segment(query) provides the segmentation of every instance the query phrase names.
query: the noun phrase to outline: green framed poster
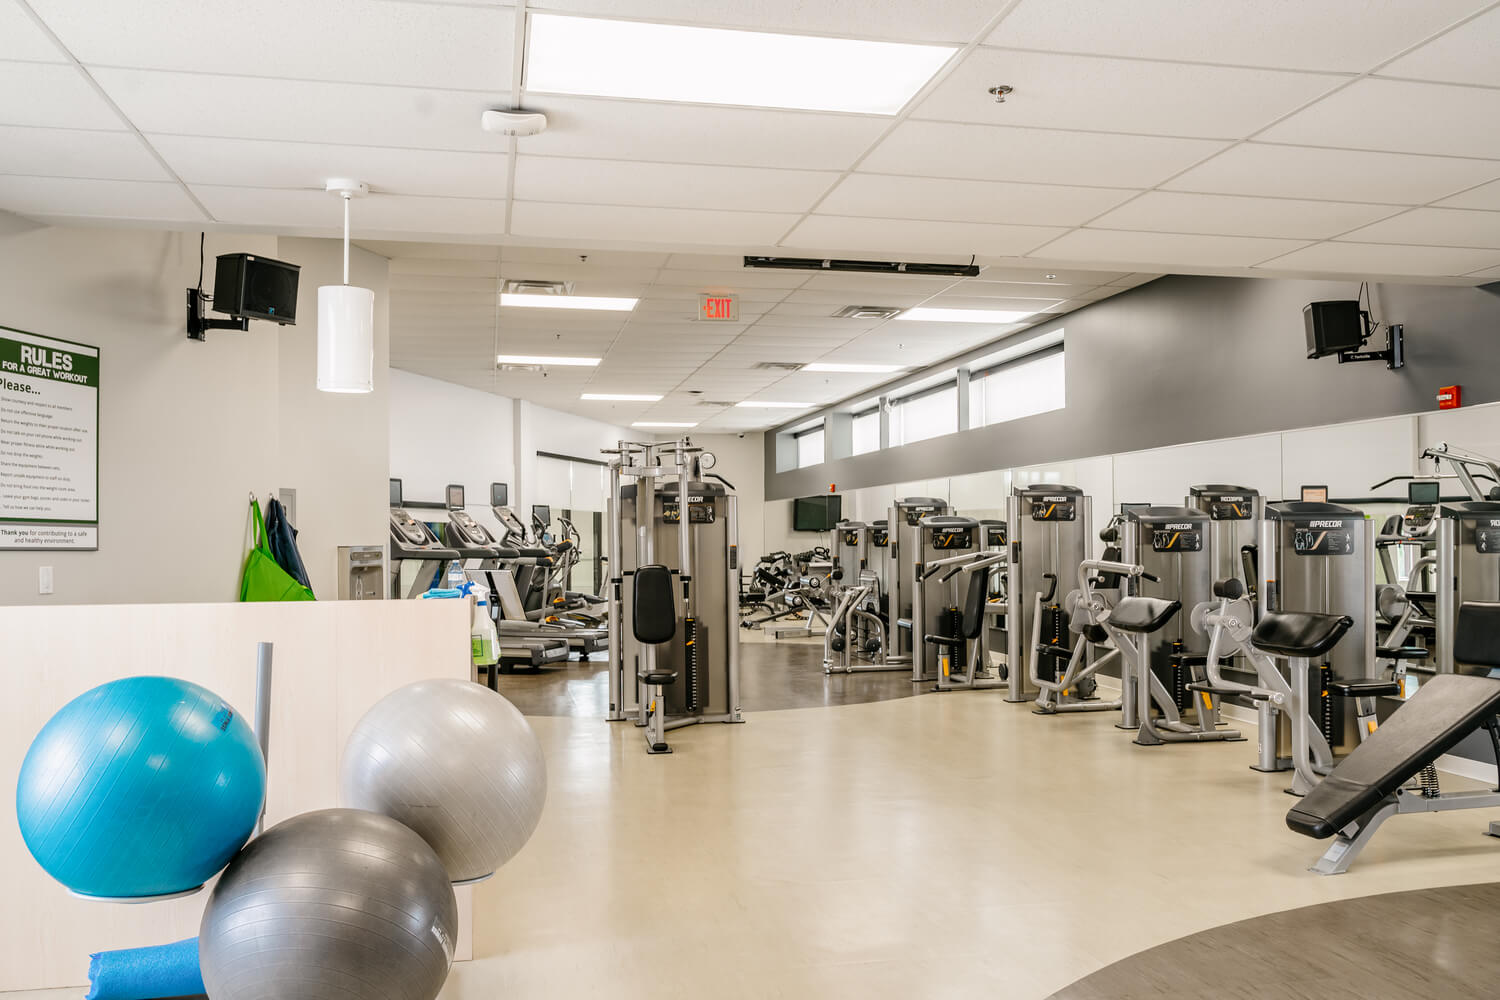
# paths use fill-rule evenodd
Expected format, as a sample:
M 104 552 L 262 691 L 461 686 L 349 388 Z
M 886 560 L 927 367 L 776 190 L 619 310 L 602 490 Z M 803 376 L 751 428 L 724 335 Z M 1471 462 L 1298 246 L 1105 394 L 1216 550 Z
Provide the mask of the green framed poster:
M 98 548 L 99 422 L 100 350 L 95 347 L 0 326 L 0 550 L 93 550 Z

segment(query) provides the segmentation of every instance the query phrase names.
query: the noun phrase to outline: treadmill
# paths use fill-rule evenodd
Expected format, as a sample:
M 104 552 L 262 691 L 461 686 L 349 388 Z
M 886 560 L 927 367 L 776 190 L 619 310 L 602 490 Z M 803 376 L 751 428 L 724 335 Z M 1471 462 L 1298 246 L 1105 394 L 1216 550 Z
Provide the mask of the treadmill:
M 391 478 L 389 482 L 391 569 L 391 595 L 396 598 L 415 599 L 433 586 L 448 563 L 460 558 L 459 552 L 442 544 L 425 523 L 419 521 L 404 509 L 402 479 Z M 401 584 L 403 563 L 416 562 L 417 568 L 415 576 L 403 595 Z

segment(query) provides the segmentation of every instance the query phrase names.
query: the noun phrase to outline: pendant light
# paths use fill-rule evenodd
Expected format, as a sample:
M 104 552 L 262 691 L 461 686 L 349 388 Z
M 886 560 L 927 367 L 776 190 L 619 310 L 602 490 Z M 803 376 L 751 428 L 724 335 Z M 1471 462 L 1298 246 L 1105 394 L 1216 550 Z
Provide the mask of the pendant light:
M 342 198 L 344 213 L 343 248 L 343 284 L 318 287 L 317 367 L 317 388 L 322 391 L 341 393 L 367 393 L 373 391 L 374 339 L 374 294 L 372 290 L 349 285 L 350 221 L 350 200 L 368 193 L 368 185 L 355 180 L 339 178 L 326 181 L 326 191 Z

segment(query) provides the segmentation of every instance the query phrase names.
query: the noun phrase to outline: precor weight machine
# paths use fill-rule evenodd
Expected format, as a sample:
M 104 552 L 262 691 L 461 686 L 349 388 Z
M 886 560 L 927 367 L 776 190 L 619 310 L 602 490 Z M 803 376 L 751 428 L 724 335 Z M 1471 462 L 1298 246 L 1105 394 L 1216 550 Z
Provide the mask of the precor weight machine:
M 1057 695 L 1056 702 L 1065 701 L 1060 685 L 1055 692 L 1049 686 L 1061 679 L 1049 670 L 1035 675 L 1025 666 L 1032 661 L 1031 652 L 1036 644 L 1061 645 L 1066 635 L 1058 592 L 1059 581 L 1071 580 L 1080 563 L 1087 558 L 1091 516 L 1091 499 L 1075 486 L 1043 484 L 1014 487 L 1007 501 L 1007 523 L 1009 547 L 1006 624 L 1008 687 L 1006 701 L 1016 703 L 1030 701 L 1044 691 Z M 1079 701 L 1076 684 L 1065 698 Z
M 928 515 L 920 519 L 916 533 L 912 628 L 922 633 L 922 646 L 913 654 L 912 681 L 916 682 L 934 681 L 936 691 L 1000 687 L 1005 677 L 991 669 L 985 615 L 990 569 L 1006 560 L 1006 553 L 985 550 L 979 522 L 971 518 L 949 515 Z
M 920 643 L 920 635 L 914 635 L 912 623 L 914 593 L 916 589 L 915 560 L 918 546 L 917 529 L 922 518 L 929 515 L 947 515 L 951 509 L 944 499 L 928 497 L 910 497 L 895 500 L 888 515 L 885 578 L 887 600 L 885 609 L 887 628 L 885 648 L 886 662 L 893 664 L 908 664 L 913 658 L 914 645 Z
M 878 530 L 883 541 L 887 538 L 883 522 L 877 522 L 878 528 L 861 521 L 845 521 L 835 525 L 830 595 L 833 605 L 830 626 L 825 630 L 823 668 L 825 674 L 904 669 L 900 664 L 887 664 L 885 653 L 885 622 L 880 613 L 883 594 L 881 576 L 872 567 L 872 562 L 883 569 L 884 553 L 872 561 L 873 537 Z
M 740 723 L 738 589 L 737 499 L 725 479 L 702 471 L 704 453 L 687 439 L 664 443 L 621 442 L 610 454 L 609 537 L 609 721 L 632 719 L 645 730 L 649 753 L 672 752 L 665 735 L 668 730 L 704 722 Z

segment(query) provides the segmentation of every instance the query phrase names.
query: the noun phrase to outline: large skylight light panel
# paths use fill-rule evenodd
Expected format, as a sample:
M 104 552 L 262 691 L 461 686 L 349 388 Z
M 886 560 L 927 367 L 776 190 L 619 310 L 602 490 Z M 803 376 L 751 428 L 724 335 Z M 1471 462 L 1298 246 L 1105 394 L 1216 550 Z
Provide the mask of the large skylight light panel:
M 953 47 L 708 28 L 532 13 L 525 87 L 533 92 L 665 101 L 890 115 L 898 113 L 955 51 Z

